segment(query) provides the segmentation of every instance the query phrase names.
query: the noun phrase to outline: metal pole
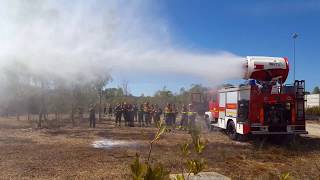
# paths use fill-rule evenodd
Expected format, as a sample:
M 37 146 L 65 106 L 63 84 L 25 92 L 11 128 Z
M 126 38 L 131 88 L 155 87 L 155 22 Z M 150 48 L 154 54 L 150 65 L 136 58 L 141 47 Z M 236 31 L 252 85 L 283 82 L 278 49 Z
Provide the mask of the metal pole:
M 293 71 L 293 79 L 295 83 L 296 77 L 295 79 L 296 65 L 296 61 L 295 48 L 296 50 L 295 45 L 295 41 L 298 36 L 297 32 L 296 34 L 295 32 L 292 37 L 293 39 L 293 56 L 294 54 L 293 61 L 294 59 L 293 66 L 294 66 L 293 69 L 294 73 Z
M 293 77 L 295 83 L 296 78 L 295 77 L 296 66 L 295 57 L 295 38 L 293 39 L 294 51 L 294 74 L 293 72 L 294 79 Z

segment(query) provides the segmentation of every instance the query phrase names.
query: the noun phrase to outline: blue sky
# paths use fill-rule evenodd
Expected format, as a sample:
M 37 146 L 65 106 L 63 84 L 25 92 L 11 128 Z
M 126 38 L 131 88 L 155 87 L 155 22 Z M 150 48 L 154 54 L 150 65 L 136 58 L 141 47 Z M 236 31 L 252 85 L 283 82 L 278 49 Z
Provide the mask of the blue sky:
M 155 2 L 155 9 L 158 16 L 165 21 L 170 31 L 170 35 L 177 46 L 181 46 L 202 51 L 209 51 L 220 50 L 227 51 L 242 56 L 256 55 L 288 57 L 290 63 L 293 63 L 293 44 L 292 35 L 295 31 L 300 35 L 296 41 L 296 79 L 305 79 L 307 89 L 312 90 L 314 86 L 320 86 L 319 68 L 320 66 L 320 1 L 306 0 L 297 1 L 295 0 L 271 1 L 237 1 L 227 0 L 223 1 L 207 0 L 164 0 L 159 2 Z M 137 75 L 129 78 L 129 88 L 131 93 L 135 95 L 139 95 L 143 93 L 147 95 L 152 95 L 156 90 L 160 89 L 164 86 L 171 90 L 176 91 L 183 87 L 188 87 L 193 83 L 201 83 L 207 86 L 207 82 L 200 79 L 192 78 L 187 78 L 177 75 L 173 77 L 168 75 L 147 77 L 141 75 Z M 109 86 L 115 86 L 120 85 L 123 79 L 128 79 L 120 74 L 113 74 L 114 81 Z M 293 76 L 290 72 L 287 83 L 292 82 Z

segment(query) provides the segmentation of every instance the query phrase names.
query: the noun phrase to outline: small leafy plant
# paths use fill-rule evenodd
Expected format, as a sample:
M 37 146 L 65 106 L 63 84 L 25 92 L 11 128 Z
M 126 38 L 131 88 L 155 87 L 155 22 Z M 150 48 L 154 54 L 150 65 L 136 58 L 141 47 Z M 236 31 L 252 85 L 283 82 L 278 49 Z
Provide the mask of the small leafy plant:
M 168 179 L 169 177 L 170 171 L 166 170 L 166 168 L 160 163 L 152 165 L 150 162 L 150 160 L 152 152 L 153 145 L 156 141 L 160 139 L 161 135 L 166 131 L 166 126 L 162 124 L 159 124 L 157 132 L 154 137 L 150 142 L 149 147 L 149 151 L 147 161 L 146 163 L 140 161 L 140 157 L 137 153 L 134 161 L 130 166 L 132 180 L 159 180 Z
M 134 161 L 130 166 L 131 174 L 133 180 L 142 180 L 145 172 L 147 168 L 147 166 L 143 163 L 141 163 L 140 158 L 141 157 L 137 154 L 136 153 L 136 157 Z
M 196 175 L 197 174 L 201 172 L 204 168 L 205 163 L 203 159 L 189 159 L 191 160 L 187 160 L 187 166 L 190 174 L 191 173 L 192 173 Z
M 288 173 L 283 173 L 279 175 L 279 180 L 290 180 L 291 179 L 290 172 L 286 172 Z
M 190 145 L 187 143 L 180 146 L 181 152 L 181 162 L 183 162 L 181 170 L 182 170 L 181 174 L 176 176 L 175 179 L 178 180 L 185 180 L 184 172 L 185 173 L 187 171 L 188 175 L 187 179 L 189 179 L 191 173 L 195 175 L 199 174 L 205 167 L 205 161 L 201 156 L 202 153 L 206 146 L 204 142 L 202 141 L 201 140 L 201 135 L 200 137 L 201 132 L 200 128 L 195 126 L 196 127 L 191 128 L 189 131 L 191 135 L 193 148 L 193 152 L 196 156 L 191 158 L 190 156 L 192 153 L 190 149 Z
M 193 174 L 195 175 L 200 173 L 205 167 L 205 160 L 201 156 L 206 146 L 204 142 L 201 139 L 201 131 L 199 127 L 194 127 L 188 130 L 191 134 L 192 144 L 187 143 L 180 146 L 181 156 L 180 166 L 181 170 L 181 174 L 176 175 L 174 178 L 177 180 L 184 180 L 189 179 L 190 175 Z M 146 162 L 141 162 L 140 157 L 137 153 L 136 158 L 130 166 L 132 180 L 160 180 L 169 179 L 170 172 L 160 163 L 154 164 L 150 163 L 151 159 L 153 144 L 160 139 L 161 135 L 166 132 L 166 126 L 162 124 L 159 124 L 157 132 L 151 142 L 150 140 L 148 157 Z M 187 173 L 189 176 L 185 177 L 184 173 Z
M 144 178 L 146 180 L 159 180 L 168 179 L 170 172 L 171 171 L 166 170 L 166 169 L 162 164 L 158 164 L 153 167 L 152 166 L 148 166 L 148 168 Z

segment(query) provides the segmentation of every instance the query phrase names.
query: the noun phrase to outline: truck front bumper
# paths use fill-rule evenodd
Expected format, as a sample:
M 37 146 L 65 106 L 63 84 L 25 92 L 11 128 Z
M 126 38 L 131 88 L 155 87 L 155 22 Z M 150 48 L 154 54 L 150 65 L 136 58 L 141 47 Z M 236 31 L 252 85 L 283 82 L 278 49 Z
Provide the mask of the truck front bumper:
M 308 134 L 308 133 L 305 129 L 305 125 L 288 125 L 284 127 L 280 128 L 282 129 L 276 130 L 272 127 L 268 126 L 254 125 L 255 126 L 251 126 L 251 134 L 267 134 L 265 135 L 271 134 L 269 135 L 276 134 Z

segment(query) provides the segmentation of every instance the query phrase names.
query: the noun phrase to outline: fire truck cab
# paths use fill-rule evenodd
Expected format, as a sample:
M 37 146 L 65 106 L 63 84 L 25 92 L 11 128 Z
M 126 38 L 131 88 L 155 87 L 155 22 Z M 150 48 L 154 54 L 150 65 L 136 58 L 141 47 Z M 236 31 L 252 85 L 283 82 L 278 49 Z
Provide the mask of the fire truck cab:
M 211 121 L 210 126 L 225 129 L 230 138 L 235 140 L 244 135 L 253 134 L 308 134 L 305 127 L 304 100 L 304 95 L 305 81 L 296 81 L 291 85 L 282 85 L 288 74 L 288 63 L 286 58 L 258 57 L 248 57 L 246 77 L 249 79 L 246 83 L 236 87 L 226 87 L 219 90 L 213 95 L 209 105 L 210 110 L 206 113 L 206 117 Z

